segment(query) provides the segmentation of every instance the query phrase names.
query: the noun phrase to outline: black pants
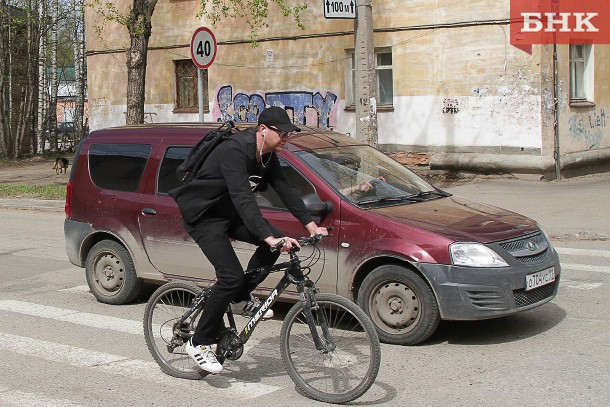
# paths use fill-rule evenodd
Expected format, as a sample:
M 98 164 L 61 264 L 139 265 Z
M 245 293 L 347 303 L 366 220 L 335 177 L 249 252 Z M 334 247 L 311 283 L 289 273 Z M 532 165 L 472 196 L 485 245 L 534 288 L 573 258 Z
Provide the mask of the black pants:
M 205 255 L 215 268 L 217 280 L 207 301 L 195 331 L 192 341 L 194 345 L 209 345 L 217 342 L 218 335 L 224 326 L 223 316 L 231 301 L 237 301 L 248 300 L 252 291 L 265 279 L 267 275 L 263 275 L 250 279 L 245 278 L 244 271 L 231 244 L 231 238 L 258 246 L 248 264 L 248 269 L 258 267 L 273 265 L 279 257 L 279 253 L 272 253 L 268 244 L 260 240 L 247 229 L 240 217 L 234 217 L 230 219 L 215 217 L 201 220 L 196 226 L 187 226 L 187 230 L 193 237 Z M 275 236 L 279 236 L 278 231 L 270 225 L 271 229 Z

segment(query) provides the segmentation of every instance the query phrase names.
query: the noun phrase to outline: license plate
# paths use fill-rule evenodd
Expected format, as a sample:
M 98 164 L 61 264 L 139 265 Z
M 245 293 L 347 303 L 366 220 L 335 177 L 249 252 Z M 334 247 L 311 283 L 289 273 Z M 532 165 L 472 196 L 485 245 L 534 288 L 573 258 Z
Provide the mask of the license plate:
M 551 268 L 538 272 L 526 275 L 526 283 L 525 292 L 547 284 L 551 283 L 555 281 L 555 270 L 553 266 Z

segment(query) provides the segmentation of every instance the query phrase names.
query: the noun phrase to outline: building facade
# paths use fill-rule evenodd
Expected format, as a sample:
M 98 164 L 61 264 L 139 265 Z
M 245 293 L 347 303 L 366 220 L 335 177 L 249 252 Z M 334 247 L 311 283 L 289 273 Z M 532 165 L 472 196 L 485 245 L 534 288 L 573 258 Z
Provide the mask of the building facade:
M 377 95 L 378 146 L 385 151 L 429 152 L 432 168 L 480 171 L 544 174 L 551 178 L 559 167 L 565 175 L 610 169 L 610 130 L 606 125 L 605 109 L 609 104 L 610 61 L 606 55 L 610 46 L 585 44 L 556 45 L 534 45 L 531 54 L 510 45 L 510 0 L 450 0 L 440 3 L 427 0 L 376 0 L 373 4 L 373 22 Z M 198 121 L 197 70 L 190 56 L 190 39 L 199 26 L 211 27 L 219 47 L 213 64 L 203 72 L 205 121 L 229 119 L 253 123 L 264 106 L 275 105 L 283 106 L 298 124 L 335 129 L 355 136 L 356 122 L 354 79 L 354 20 L 324 19 L 323 2 L 311 2 L 301 15 L 305 31 L 270 5 L 269 26 L 261 30 L 257 48 L 251 46 L 248 26 L 239 20 L 223 21 L 214 27 L 198 16 L 199 0 L 159 0 L 153 16 L 147 70 L 145 120 L 151 122 Z M 91 8 L 87 8 L 88 87 L 91 129 L 125 124 L 127 76 L 125 54 L 129 39 L 127 28 L 103 19 Z M 120 9 L 127 10 L 131 0 L 114 0 Z

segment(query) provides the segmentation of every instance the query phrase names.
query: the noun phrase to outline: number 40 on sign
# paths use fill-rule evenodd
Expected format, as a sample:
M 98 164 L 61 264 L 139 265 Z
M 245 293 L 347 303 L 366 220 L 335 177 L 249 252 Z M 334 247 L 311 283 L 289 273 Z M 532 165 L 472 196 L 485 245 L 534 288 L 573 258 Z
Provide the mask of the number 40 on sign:
M 208 68 L 211 65 L 215 58 L 217 50 L 217 45 L 216 40 L 212 32 L 207 27 L 200 27 L 193 34 L 191 42 L 191 57 L 196 66 L 202 69 Z

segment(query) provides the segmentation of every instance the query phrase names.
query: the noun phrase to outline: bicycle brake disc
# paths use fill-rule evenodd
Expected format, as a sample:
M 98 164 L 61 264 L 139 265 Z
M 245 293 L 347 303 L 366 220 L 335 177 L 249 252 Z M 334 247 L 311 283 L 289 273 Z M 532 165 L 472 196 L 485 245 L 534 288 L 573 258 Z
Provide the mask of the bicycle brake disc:
M 237 360 L 242 356 L 243 352 L 243 342 L 235 332 L 231 330 L 225 330 L 220 334 L 218 342 L 218 349 L 217 353 L 223 356 L 227 359 L 232 360 Z

